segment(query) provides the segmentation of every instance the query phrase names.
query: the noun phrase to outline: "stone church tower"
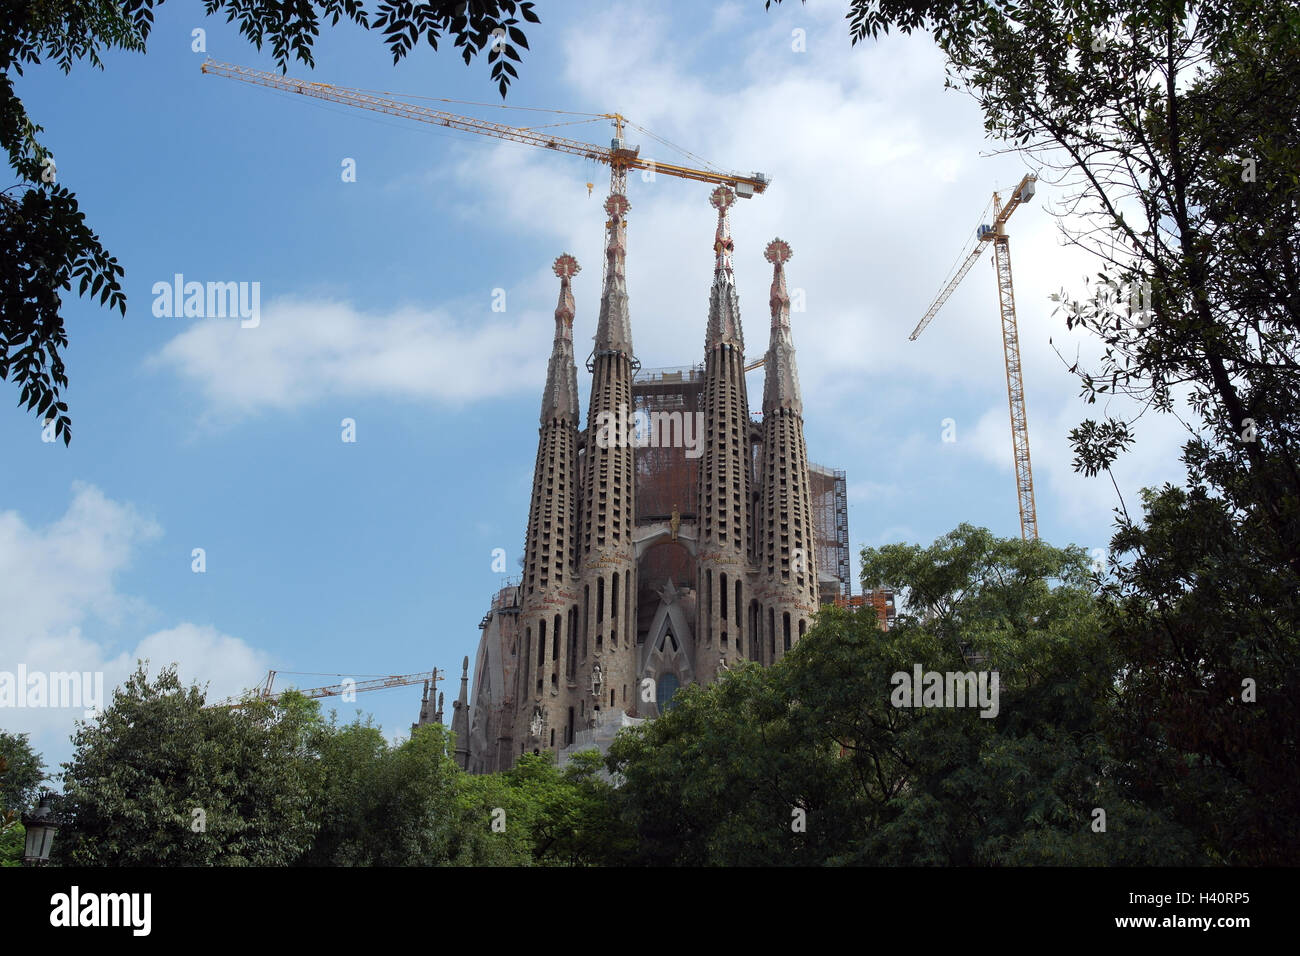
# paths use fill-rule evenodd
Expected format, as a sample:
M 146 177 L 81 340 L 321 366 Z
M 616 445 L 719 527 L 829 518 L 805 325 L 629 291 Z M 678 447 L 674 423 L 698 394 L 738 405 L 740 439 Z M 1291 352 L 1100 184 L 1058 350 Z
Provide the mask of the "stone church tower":
M 760 648 L 759 659 L 768 664 L 780 659 L 804 633 L 818 607 L 815 542 L 813 538 L 809 468 L 803 432 L 802 404 L 789 318 L 790 306 L 783 266 L 793 256 L 789 245 L 778 238 L 769 244 L 764 255 L 774 266 L 770 298 L 772 320 L 769 346 L 765 362 L 761 465 L 762 470 L 756 558 L 759 584 L 756 595 L 760 614 L 765 611 L 767 619 L 762 629 L 767 638 L 766 647 Z
M 697 517 L 698 526 L 697 591 L 699 598 L 695 675 L 700 682 L 712 682 L 729 657 L 734 661 L 742 641 L 741 615 L 750 591 L 748 576 L 752 532 L 750 486 L 749 408 L 745 381 L 744 340 L 731 258 L 733 247 L 727 213 L 736 196 L 724 186 L 716 188 L 709 199 L 719 214 L 714 246 L 715 264 L 706 332 L 703 398 L 704 452 L 699 473 Z
M 577 579 L 579 406 L 572 329 L 575 311 L 570 279 L 580 271 L 577 261 L 568 254 L 558 257 L 553 268 L 561 283 L 555 315 L 555 336 L 541 405 L 539 435 L 521 586 L 519 624 L 523 633 L 514 699 L 519 702 L 512 737 L 537 749 L 554 746 L 556 726 L 553 699 L 571 684 L 574 655 L 575 618 L 580 584 Z
M 636 557 L 633 542 L 634 508 L 634 450 L 628 425 L 632 401 L 634 360 L 625 269 L 628 199 L 617 192 L 606 199 L 607 225 L 606 266 L 593 353 L 587 364 L 593 375 L 584 453 L 582 525 L 579 534 L 578 559 L 582 598 L 581 633 L 583 666 L 579 669 L 574 689 L 577 709 L 570 700 L 566 714 L 572 743 L 575 721 L 597 720 L 601 711 L 627 710 L 635 695 L 636 653 L 632 596 L 635 592 Z
M 751 417 L 729 214 L 737 196 L 721 186 L 709 198 L 718 213 L 703 365 L 641 376 L 633 350 L 626 275 L 628 200 L 617 192 L 606 200 L 605 270 L 593 351 L 587 362 L 592 385 L 585 430 L 580 430 L 573 329 L 576 308 L 570 281 L 580 268 L 572 255 L 561 255 L 553 265 L 560 282 L 553 346 L 543 393 L 522 578 L 500 589 L 483 621 L 470 706 L 456 705 L 457 762 L 473 773 L 507 769 L 521 754 L 590 746 L 632 719 L 658 716 L 681 685 L 711 682 L 740 660 L 771 664 L 788 652 L 810 626 L 822 595 L 846 584 L 818 578 L 812 495 L 784 269 L 791 247 L 779 238 L 768 244 L 765 257 L 773 264 L 770 341 L 765 359 L 761 424 Z M 655 389 L 660 401 L 653 421 L 646 396 Z

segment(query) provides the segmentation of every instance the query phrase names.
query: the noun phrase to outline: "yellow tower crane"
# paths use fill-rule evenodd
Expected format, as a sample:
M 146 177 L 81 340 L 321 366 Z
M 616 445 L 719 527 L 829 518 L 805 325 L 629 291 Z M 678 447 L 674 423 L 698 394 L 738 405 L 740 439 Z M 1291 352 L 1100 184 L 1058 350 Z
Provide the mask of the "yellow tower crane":
M 1004 226 L 1018 206 L 1033 199 L 1037 176 L 1027 173 L 1014 189 L 1010 200 L 1003 207 L 999 194 L 995 192 L 992 201 L 994 216 L 992 224 L 979 226 L 974 243 L 953 278 L 938 295 L 909 337 L 914 342 L 986 248 L 986 242 L 994 247 L 994 267 L 998 286 L 1016 480 L 1022 539 L 1035 540 L 1038 536 L 1023 382 L 1009 252 L 1009 239 Z
M 748 175 L 683 166 L 640 157 L 640 147 L 628 145 L 625 138 L 625 126 L 637 126 L 619 113 L 571 114 L 610 120 L 614 127 L 615 135 L 608 148 L 555 135 L 544 128 L 515 127 L 409 103 L 381 94 L 324 83 L 295 79 L 277 74 L 211 60 L 202 63 L 201 72 L 412 120 L 558 151 L 609 165 L 611 169 L 611 193 L 625 193 L 628 169 L 639 169 L 669 176 L 731 187 L 740 198 L 750 198 L 765 191 L 772 180 L 759 171 Z M 559 110 L 541 110 L 550 113 L 566 113 Z M 444 99 L 439 102 L 457 102 Z

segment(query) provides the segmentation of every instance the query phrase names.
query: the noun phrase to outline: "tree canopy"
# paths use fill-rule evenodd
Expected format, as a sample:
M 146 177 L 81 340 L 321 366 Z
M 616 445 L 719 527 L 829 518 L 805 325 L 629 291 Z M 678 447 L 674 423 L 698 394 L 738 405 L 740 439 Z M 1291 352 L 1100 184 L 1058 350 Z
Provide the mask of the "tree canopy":
M 344 724 L 322 718 L 318 703 L 289 691 L 275 703 L 255 699 L 239 707 L 208 707 L 202 688 L 182 685 L 173 666 L 151 678 L 142 663 L 101 714 L 77 728 L 74 757 L 64 765 L 63 792 L 55 806 L 63 824 L 54 846 L 55 859 L 65 864 L 99 866 L 290 866 L 587 865 L 614 861 L 630 840 L 614 810 L 611 786 L 599 777 L 599 755 L 583 755 L 561 771 L 547 758 L 529 756 L 507 773 L 481 777 L 464 774 L 454 763 L 452 734 L 439 725 L 416 727 L 409 738 L 392 744 L 366 719 Z
M 1104 734 L 1117 660 L 1103 634 L 1084 552 L 997 537 L 965 524 L 930 547 L 895 545 L 863 551 L 863 581 L 891 586 L 905 597 L 894 628 L 882 633 L 874 615 L 823 607 L 816 624 L 784 659 L 769 667 L 742 664 L 713 686 L 687 688 L 672 711 L 615 739 L 609 767 L 625 780 L 617 795 L 639 830 L 638 863 L 722 865 L 872 864 L 877 865 L 1169 864 L 1198 860 L 1195 835 L 1125 794 L 1115 778 L 1117 763 Z M 918 666 L 923 672 L 999 674 L 997 713 L 970 707 L 900 707 L 890 695 L 898 674 L 912 675 Z M 1093 828 L 1098 808 L 1105 812 L 1105 831 Z

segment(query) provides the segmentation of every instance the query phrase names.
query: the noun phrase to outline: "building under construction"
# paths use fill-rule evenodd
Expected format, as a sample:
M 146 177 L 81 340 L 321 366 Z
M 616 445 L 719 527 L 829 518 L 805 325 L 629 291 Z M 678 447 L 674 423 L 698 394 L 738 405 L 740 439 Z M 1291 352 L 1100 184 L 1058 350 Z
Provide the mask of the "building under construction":
M 766 193 L 771 179 L 760 171 L 747 174 L 653 160 L 626 138 L 629 127 L 650 133 L 618 113 L 580 114 L 614 125 L 609 147 L 557 135 L 553 125 L 509 126 L 383 95 L 206 60 L 202 72 L 284 92 L 561 153 L 610 166 L 602 288 L 593 349 L 584 362 L 592 383 L 585 428 L 581 428 L 573 329 L 576 313 L 571 282 L 580 265 L 567 253 L 553 263 L 560 284 L 553 343 L 542 400 L 522 578 L 498 591 L 482 621 L 471 696 L 466 658 L 452 723 L 459 765 L 478 773 L 507 769 L 521 753 L 564 750 L 602 740 L 628 722 L 660 715 L 680 686 L 713 681 L 736 661 L 774 664 L 800 640 L 822 603 L 873 608 L 884 628 L 892 615 L 892 596 L 879 590 L 866 597 L 852 595 L 845 474 L 808 464 L 784 266 L 793 257 L 789 243 L 775 238 L 763 252 L 774 271 L 769 295 L 771 330 L 763 359 L 747 367 L 729 221 L 732 203 Z M 703 362 L 683 369 L 642 371 L 635 356 L 625 273 L 628 217 L 627 178 L 631 169 L 716 186 L 709 198 L 717 213 Z M 424 696 L 418 724 L 442 719 L 436 674 Z M 751 415 L 746 374 L 763 367 L 761 415 Z
M 539 438 L 521 578 L 499 589 L 483 619 L 470 694 L 467 661 L 453 719 L 458 762 L 473 773 L 508 769 L 522 753 L 564 752 L 606 738 L 631 721 L 659 715 L 682 685 L 711 682 L 739 660 L 774 664 L 800 640 L 821 605 L 873 606 L 884 627 L 892 614 L 892 597 L 880 592 L 865 599 L 853 596 L 845 472 L 809 464 L 803 438 L 802 408 L 784 270 L 792 249 L 778 238 L 764 252 L 773 268 L 761 414 L 751 414 L 728 210 L 736 195 L 724 185 L 710 196 L 718 214 L 703 363 L 682 368 L 642 370 L 633 354 L 625 275 L 627 199 L 616 192 L 607 201 L 606 261 L 594 350 L 585 362 L 593 382 L 585 428 L 580 428 L 573 326 L 576 309 L 570 282 L 579 265 L 567 254 L 555 260 L 560 287 L 554 344 L 541 403 Z M 432 719 L 434 708 L 425 707 L 420 721 Z

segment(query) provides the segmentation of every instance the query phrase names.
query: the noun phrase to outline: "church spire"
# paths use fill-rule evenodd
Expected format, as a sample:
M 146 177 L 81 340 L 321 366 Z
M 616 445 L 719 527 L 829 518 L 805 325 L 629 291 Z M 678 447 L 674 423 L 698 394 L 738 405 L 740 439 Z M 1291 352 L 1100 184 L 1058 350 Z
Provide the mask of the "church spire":
M 765 362 L 765 384 L 763 408 L 761 458 L 764 470 L 765 502 L 758 515 L 757 557 L 766 592 L 766 648 L 762 659 L 769 664 L 781 659 L 803 636 L 818 608 L 816 542 L 812 516 L 810 483 L 803 429 L 801 400 L 789 319 L 790 300 L 785 286 L 784 264 L 793 256 L 789 244 L 778 238 L 766 245 L 765 257 L 774 267 L 770 301 L 772 318 L 770 343 Z
M 609 218 L 607 222 L 606 266 L 595 342 L 596 353 L 620 352 L 631 358 L 632 346 L 625 267 L 626 245 L 626 214 L 631 207 L 625 195 L 615 193 L 609 196 L 604 205 Z
M 743 354 L 743 340 L 738 299 L 731 259 L 734 246 L 730 233 L 729 209 L 736 199 L 735 193 L 724 186 L 719 186 L 710 194 L 710 203 L 718 210 L 718 222 L 715 234 L 715 271 L 711 294 L 705 347 L 707 351 L 719 345 L 736 346 Z
M 697 473 L 697 536 L 696 591 L 698 598 L 698 620 L 693 663 L 695 674 L 703 681 L 712 681 L 728 657 L 743 648 L 741 615 L 752 598 L 748 585 L 748 555 L 752 532 L 751 472 L 753 464 L 738 294 L 731 262 L 733 245 L 730 234 L 728 210 L 737 197 L 731 190 L 721 186 L 712 191 L 709 201 L 719 213 L 714 245 L 715 271 L 711 289 L 701 399 L 701 419 L 705 445 Z
M 551 420 L 559 420 L 576 425 L 579 419 L 578 391 L 573 347 L 572 328 L 575 309 L 570 279 L 581 271 L 578 262 L 572 255 L 565 253 L 555 259 L 553 270 L 561 281 L 558 303 L 555 312 L 555 335 L 540 412 L 540 422 L 544 425 Z
M 468 656 L 463 658 L 463 667 L 459 697 L 453 704 L 454 712 L 452 730 L 455 737 L 455 760 L 462 770 L 467 769 L 469 754 L 469 716 L 468 693 Z
M 771 318 L 770 344 L 765 363 L 765 379 L 763 408 L 764 416 L 777 409 L 790 409 L 794 414 L 802 416 L 802 404 L 789 316 L 790 306 L 783 266 L 793 255 L 791 248 L 787 242 L 778 238 L 767 244 L 764 257 L 775 266 L 770 296 Z

